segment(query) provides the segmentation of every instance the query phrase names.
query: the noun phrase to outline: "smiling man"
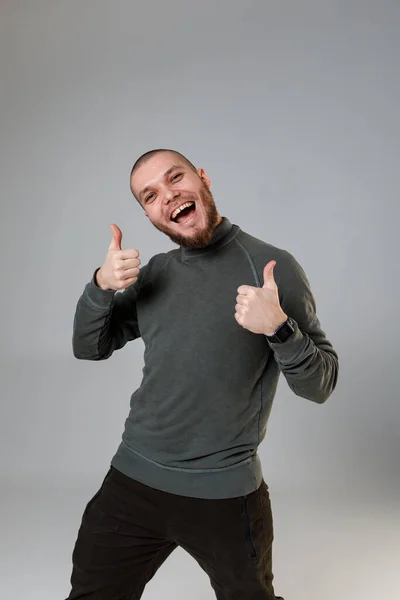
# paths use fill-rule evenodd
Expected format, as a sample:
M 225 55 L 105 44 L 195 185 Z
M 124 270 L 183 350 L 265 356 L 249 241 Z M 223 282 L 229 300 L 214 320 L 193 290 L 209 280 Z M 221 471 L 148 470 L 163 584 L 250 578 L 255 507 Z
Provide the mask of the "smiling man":
M 132 169 L 130 180 L 131 191 L 145 210 L 146 215 L 157 229 L 168 235 L 174 243 L 191 248 L 201 248 L 209 243 L 216 227 L 221 223 L 222 218 L 217 211 L 213 197 L 210 190 L 211 182 L 203 168 L 196 169 L 192 163 L 179 153 L 168 151 L 150 151 L 137 160 Z
M 275 600 L 272 566 L 273 524 L 268 484 L 264 481 L 258 447 L 263 441 L 279 378 L 282 373 L 294 394 L 317 404 L 325 402 L 334 391 L 338 377 L 338 356 L 319 324 L 314 297 L 304 270 L 290 253 L 254 237 L 218 213 L 210 188 L 212 183 L 203 168 L 197 168 L 179 152 L 161 148 L 142 155 L 131 168 L 130 189 L 152 224 L 179 247 L 153 256 L 142 268 L 137 249 L 122 249 L 122 231 L 112 224 L 112 239 L 102 266 L 96 269 L 78 301 L 73 324 L 73 352 L 78 359 L 103 361 L 130 341 L 142 337 L 145 346 L 143 376 L 140 386 L 131 396 L 130 410 L 120 444 L 101 486 L 85 508 L 73 553 L 72 589 L 68 599 L 115 600 L 140 599 L 146 585 L 166 559 L 179 546 L 188 552 L 208 575 L 218 600 Z

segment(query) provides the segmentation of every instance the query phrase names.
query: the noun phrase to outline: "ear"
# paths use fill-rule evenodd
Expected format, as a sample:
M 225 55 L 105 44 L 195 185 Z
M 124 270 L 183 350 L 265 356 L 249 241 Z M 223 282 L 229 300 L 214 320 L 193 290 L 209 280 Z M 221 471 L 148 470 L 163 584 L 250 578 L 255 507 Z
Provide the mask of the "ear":
M 209 189 L 211 188 L 211 181 L 203 168 L 199 168 L 198 167 L 197 172 L 199 176 Z

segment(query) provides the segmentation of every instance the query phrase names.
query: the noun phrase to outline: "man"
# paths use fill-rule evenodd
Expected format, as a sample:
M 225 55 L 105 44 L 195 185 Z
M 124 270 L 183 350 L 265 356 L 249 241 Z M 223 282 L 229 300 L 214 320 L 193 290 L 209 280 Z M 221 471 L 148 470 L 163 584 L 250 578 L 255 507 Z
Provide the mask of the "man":
M 88 360 L 105 360 L 129 341 L 142 337 L 145 345 L 143 377 L 140 387 L 131 395 L 131 408 L 121 442 L 102 485 L 86 507 L 73 553 L 72 589 L 68 600 L 139 600 L 148 581 L 177 546 L 184 548 L 208 575 L 218 600 L 276 600 L 273 584 L 272 559 L 273 526 L 269 494 L 256 449 L 264 438 L 280 372 L 296 395 L 317 403 L 324 403 L 335 388 L 338 376 L 338 356 L 321 328 L 309 283 L 301 266 L 290 253 L 251 236 L 217 212 L 208 175 L 174 150 L 157 149 L 138 158 L 131 172 L 130 189 L 152 224 L 177 244 L 179 248 L 153 256 L 141 269 L 138 250 L 121 248 L 122 232 L 112 224 L 112 240 L 102 267 L 97 268 L 78 301 L 74 320 L 73 347 L 75 357 Z

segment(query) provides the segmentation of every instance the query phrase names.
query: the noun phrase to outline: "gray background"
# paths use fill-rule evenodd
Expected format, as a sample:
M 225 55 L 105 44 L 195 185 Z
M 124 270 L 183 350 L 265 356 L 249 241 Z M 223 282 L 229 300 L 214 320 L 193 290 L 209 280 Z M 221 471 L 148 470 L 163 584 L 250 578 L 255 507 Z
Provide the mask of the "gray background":
M 395 575 L 400 549 L 398 277 L 399 59 L 400 4 L 396 1 L 181 1 L 35 1 L 2 0 L 0 13 L 1 117 L 1 394 L 0 431 L 1 490 L 0 595 L 10 600 L 64 598 L 69 591 L 70 557 L 84 505 L 97 489 L 120 440 L 131 392 L 141 384 L 143 344 L 139 339 L 102 363 L 75 360 L 71 351 L 72 322 L 77 300 L 95 268 L 103 262 L 111 237 L 109 223 L 116 222 L 123 232 L 123 247 L 139 249 L 143 266 L 153 254 L 176 247 L 151 224 L 129 192 L 128 175 L 134 160 L 147 149 L 165 145 L 179 150 L 209 174 L 218 211 L 252 235 L 291 251 L 307 272 L 316 300 L 319 319 L 340 357 L 340 381 L 332 397 L 322 407 L 292 394 L 282 375 L 265 439 L 260 448 L 265 478 L 270 487 L 275 523 L 275 590 L 287 600 L 399 599 L 400 585 Z M 144 598 L 211 599 L 215 597 L 206 575 L 189 555 L 178 548 L 145 589 Z

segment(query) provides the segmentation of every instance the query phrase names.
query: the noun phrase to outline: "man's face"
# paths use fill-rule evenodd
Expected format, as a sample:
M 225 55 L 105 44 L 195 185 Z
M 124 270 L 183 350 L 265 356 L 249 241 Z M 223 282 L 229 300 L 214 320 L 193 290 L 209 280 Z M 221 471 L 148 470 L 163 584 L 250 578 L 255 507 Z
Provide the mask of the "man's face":
M 182 159 L 178 156 L 168 152 L 162 152 L 151 157 L 140 167 L 135 172 L 131 181 L 132 190 L 145 210 L 146 215 L 157 229 L 169 236 L 174 243 L 190 248 L 200 248 L 208 244 L 215 228 L 222 220 L 216 209 L 214 200 L 210 190 L 211 182 L 203 169 L 194 170 Z M 175 209 L 187 203 L 191 205 L 175 217 Z

